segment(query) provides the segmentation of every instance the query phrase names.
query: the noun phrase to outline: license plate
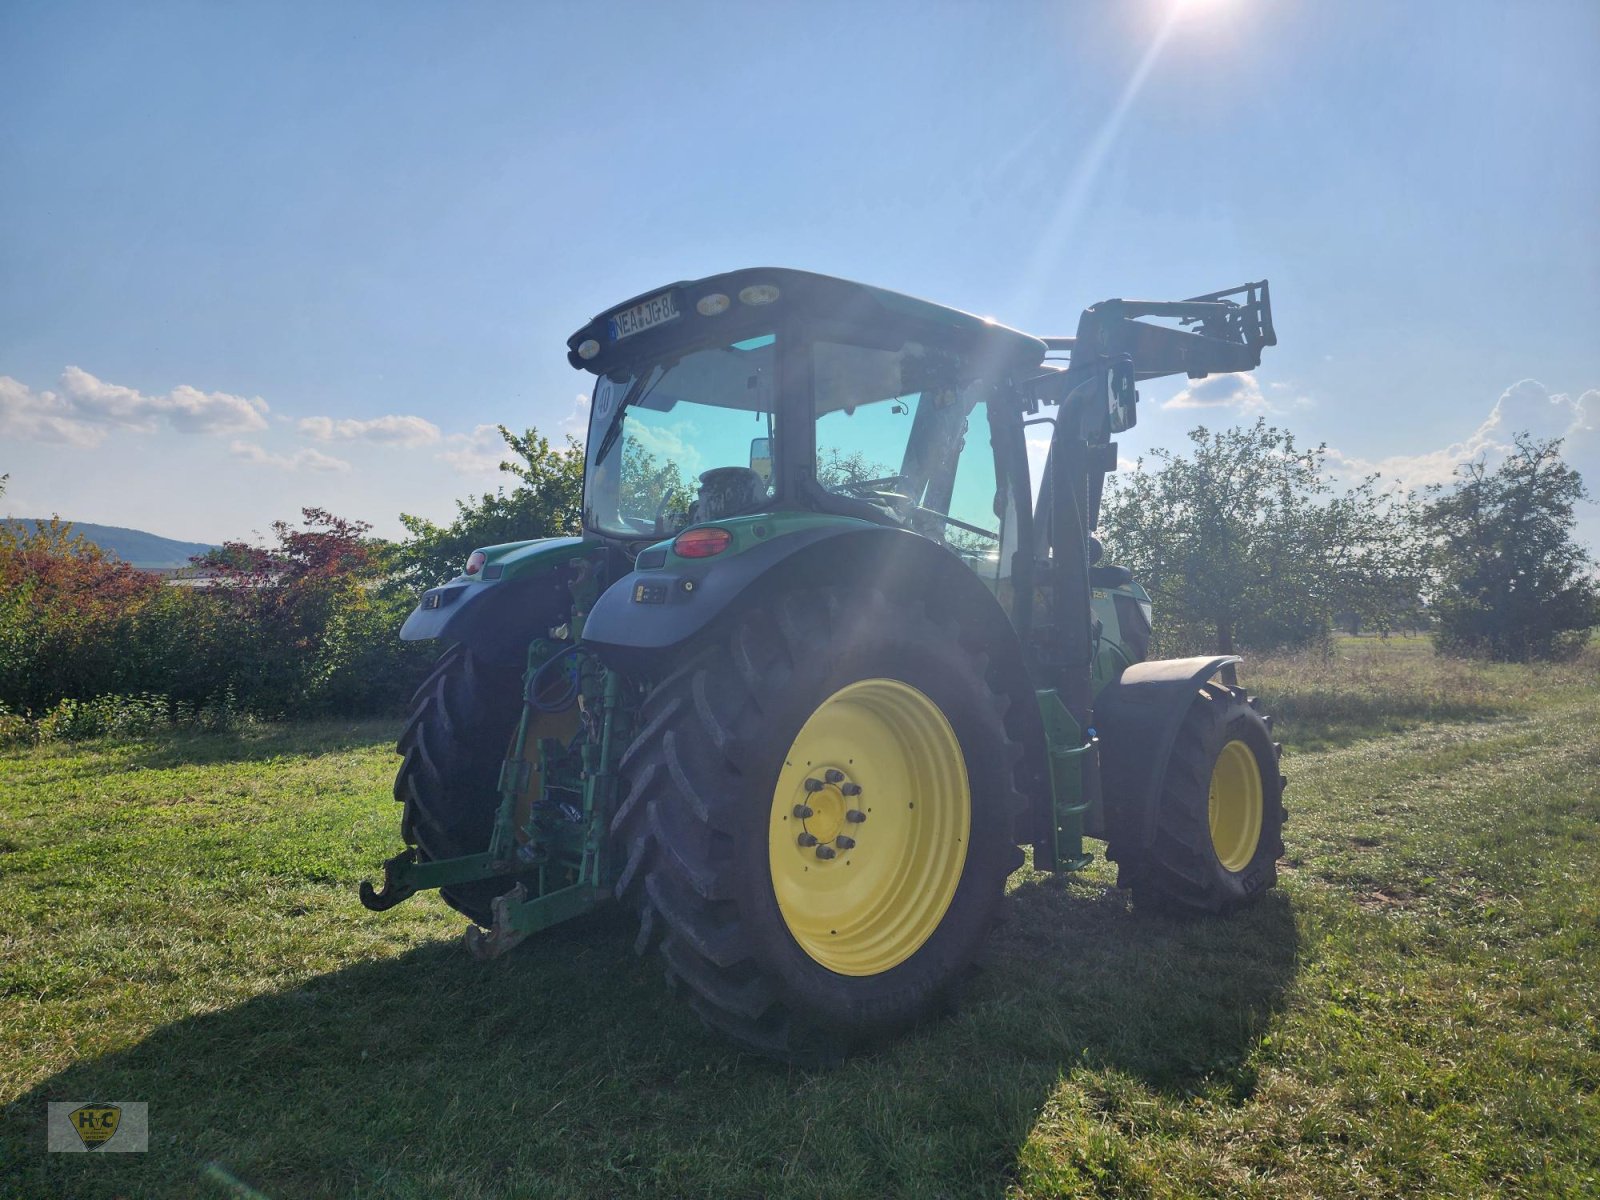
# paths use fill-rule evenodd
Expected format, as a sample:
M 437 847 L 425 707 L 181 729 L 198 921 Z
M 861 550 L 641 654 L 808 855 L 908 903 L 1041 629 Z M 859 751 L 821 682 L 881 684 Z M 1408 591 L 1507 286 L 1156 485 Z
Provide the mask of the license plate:
M 677 318 L 680 314 L 676 307 L 674 295 L 669 292 L 651 298 L 613 316 L 608 322 L 612 340 L 617 341 L 644 331 Z

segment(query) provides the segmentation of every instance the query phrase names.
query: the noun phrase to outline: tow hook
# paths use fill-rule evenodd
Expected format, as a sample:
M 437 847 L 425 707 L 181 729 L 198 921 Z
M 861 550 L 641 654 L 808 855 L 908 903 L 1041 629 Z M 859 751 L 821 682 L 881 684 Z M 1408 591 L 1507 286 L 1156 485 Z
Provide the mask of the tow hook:
M 373 912 L 387 911 L 407 899 L 418 889 L 404 878 L 396 880 L 396 869 L 401 868 L 403 875 L 410 873 L 404 870 L 417 864 L 417 852 L 415 848 L 409 848 L 401 853 L 383 862 L 384 879 L 381 887 L 376 890 L 368 880 L 362 880 L 359 886 L 359 897 L 364 907 Z

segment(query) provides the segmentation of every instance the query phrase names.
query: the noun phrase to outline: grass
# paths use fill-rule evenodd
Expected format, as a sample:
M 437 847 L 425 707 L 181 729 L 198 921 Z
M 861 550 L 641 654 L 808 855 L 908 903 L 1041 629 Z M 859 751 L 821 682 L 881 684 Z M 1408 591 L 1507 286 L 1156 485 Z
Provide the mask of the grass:
M 656 967 L 631 955 L 629 921 L 612 911 L 557 929 L 497 963 L 474 963 L 455 942 L 461 923 L 431 895 L 375 917 L 358 907 L 353 886 L 395 843 L 388 724 L 292 726 L 0 753 L 0 1101 L 5 1102 L 0 1192 L 23 1196 L 1187 1196 L 1600 1195 L 1600 659 L 1536 670 L 1438 663 L 1417 644 L 1343 643 L 1337 657 L 1247 663 L 1246 677 L 1285 717 L 1292 815 L 1282 887 L 1228 922 L 1181 923 L 1133 914 L 1103 863 L 1068 883 L 1019 872 L 998 933 L 956 1016 L 827 1074 L 793 1071 L 730 1051 L 665 994 Z M 47 1099 L 149 1100 L 151 1152 L 103 1158 L 44 1154 L 42 1120 Z

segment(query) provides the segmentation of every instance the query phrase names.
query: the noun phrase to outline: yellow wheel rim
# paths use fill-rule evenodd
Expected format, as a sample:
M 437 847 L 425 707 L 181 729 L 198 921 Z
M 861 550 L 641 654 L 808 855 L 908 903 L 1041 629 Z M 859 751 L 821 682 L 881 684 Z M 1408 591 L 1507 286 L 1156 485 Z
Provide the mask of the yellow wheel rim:
M 870 976 L 888 971 L 914 954 L 936 930 L 949 908 L 963 871 L 970 831 L 971 799 L 964 759 L 956 735 L 941 710 L 919 690 L 895 679 L 873 678 L 850 684 L 824 700 L 803 725 L 788 752 L 774 791 L 769 830 L 769 868 L 780 913 L 799 946 L 816 962 L 842 976 Z
M 1255 756 L 1245 743 L 1236 739 L 1225 743 L 1213 767 L 1209 792 L 1209 825 L 1213 849 L 1222 866 L 1231 873 L 1243 870 L 1255 856 L 1261 834 L 1263 819 L 1263 785 Z

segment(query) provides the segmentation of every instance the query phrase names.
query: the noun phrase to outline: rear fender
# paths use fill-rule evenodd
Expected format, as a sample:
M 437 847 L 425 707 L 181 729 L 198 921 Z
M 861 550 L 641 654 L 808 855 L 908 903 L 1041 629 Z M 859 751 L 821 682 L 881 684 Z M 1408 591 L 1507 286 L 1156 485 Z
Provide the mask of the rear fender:
M 696 637 L 745 607 L 771 604 L 783 591 L 811 582 L 844 581 L 864 591 L 875 588 L 899 598 L 930 601 L 939 613 L 953 615 L 964 629 L 983 631 L 991 684 L 1010 702 L 1004 718 L 1009 735 L 1023 746 L 1022 783 L 1031 810 L 1015 830 L 1020 843 L 1053 837 L 1054 826 L 1043 726 L 1019 640 L 1003 608 L 974 572 L 942 546 L 916 533 L 851 520 L 822 524 L 777 536 L 725 557 L 696 560 L 667 556 L 662 566 L 623 576 L 599 598 L 584 628 L 583 643 L 594 646 L 608 663 L 630 674 L 656 674 Z
M 1142 662 L 1128 667 L 1117 682 L 1107 686 L 1096 699 L 1094 717 L 1099 738 L 1108 857 L 1119 860 L 1122 854 L 1136 854 L 1152 845 L 1158 795 L 1177 734 L 1200 686 L 1225 666 L 1242 661 L 1238 656 L 1222 655 Z

